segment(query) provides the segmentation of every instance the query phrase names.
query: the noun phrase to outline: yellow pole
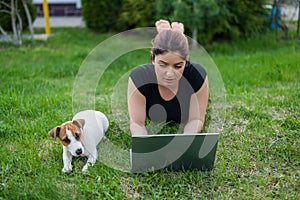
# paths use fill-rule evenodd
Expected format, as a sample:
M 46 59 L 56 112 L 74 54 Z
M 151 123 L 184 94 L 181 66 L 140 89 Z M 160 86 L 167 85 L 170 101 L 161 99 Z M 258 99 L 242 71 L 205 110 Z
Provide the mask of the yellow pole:
M 43 0 L 43 9 L 44 13 L 45 27 L 46 34 L 49 35 L 51 34 L 49 19 L 49 10 L 47 0 Z

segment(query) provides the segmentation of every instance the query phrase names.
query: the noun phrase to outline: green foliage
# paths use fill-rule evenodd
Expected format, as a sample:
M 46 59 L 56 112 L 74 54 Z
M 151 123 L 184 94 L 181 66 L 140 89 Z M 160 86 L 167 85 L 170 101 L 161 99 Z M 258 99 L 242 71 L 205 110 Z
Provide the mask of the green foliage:
M 207 41 L 211 41 L 215 35 L 221 32 L 224 25 L 226 21 L 224 20 L 226 15 L 228 11 L 224 5 L 219 6 L 218 1 L 213 0 L 209 1 L 201 1 L 197 2 L 195 1 L 188 0 L 184 1 L 180 1 L 175 7 L 173 16 L 173 20 L 180 21 L 184 23 L 186 28 L 186 32 L 188 35 L 192 35 L 193 31 L 197 31 L 198 38 L 194 38 L 202 43 L 206 43 Z
M 4 30 L 8 31 L 12 31 L 12 28 L 11 17 L 10 13 L 4 12 L 3 11 L 4 10 L 10 12 L 11 9 L 5 5 L 1 3 L 0 4 L 0 25 Z M 17 5 L 22 22 L 23 29 L 26 29 L 28 26 L 28 21 L 24 8 L 22 1 L 19 0 L 17 4 Z M 36 9 L 34 5 L 33 6 L 32 1 L 26 1 L 30 14 L 31 14 L 32 22 L 35 20 L 36 16 Z M 3 2 L 9 5 L 10 7 L 11 1 L 12 0 L 1 0 L 1 2 Z M 2 13 L 1 11 L 2 10 Z
M 154 20 L 155 10 L 156 9 L 153 9 L 155 5 L 155 1 L 139 0 L 140 1 L 132 0 L 124 0 L 122 3 L 122 12 L 119 19 L 119 24 L 120 24 L 119 28 L 121 31 L 134 28 L 137 27 L 152 27 L 155 22 Z
M 133 0 L 128 0 L 120 1 L 122 0 L 103 1 L 91 0 L 93 1 L 86 0 L 82 0 L 82 10 L 85 21 L 88 28 L 95 31 L 107 32 L 112 31 L 123 31 L 134 28 L 139 27 L 146 27 L 151 26 L 155 23 L 154 19 L 155 11 L 154 7 L 156 2 L 152 1 L 141 0 L 137 1 Z
M 228 18 L 227 19 L 231 27 L 238 29 L 238 33 L 231 32 L 229 28 L 226 30 L 229 38 L 230 37 L 235 40 L 239 35 L 246 37 L 250 37 L 249 36 L 257 33 L 261 33 L 267 29 L 267 22 L 263 15 L 265 11 L 264 10 L 263 6 L 265 2 L 264 0 L 247 0 L 243 1 L 227 0 L 226 3 L 230 14 Z
M 95 31 L 100 32 L 104 32 L 117 31 L 118 27 L 120 11 L 121 0 L 111 0 L 107 1 L 91 0 L 82 0 L 82 14 L 85 21 L 87 27 L 92 30 Z
M 156 0 L 155 2 L 155 6 L 154 8 L 156 12 L 155 19 L 157 20 L 161 19 L 170 20 L 170 21 L 172 20 L 172 16 L 175 8 L 174 9 L 175 2 L 174 4 L 174 0 Z
M 155 20 L 164 19 L 171 21 L 178 21 L 184 23 L 187 35 L 192 37 L 193 33 L 197 34 L 197 39 L 200 43 L 205 44 L 212 41 L 228 39 L 233 40 L 242 37 L 248 37 L 254 34 L 264 32 L 268 27 L 264 15 L 263 5 L 266 0 L 247 0 L 243 1 L 229 0 L 207 0 L 203 1 L 189 0 L 180 0 L 176 1 L 170 0 L 158 0 L 154 1 L 138 0 L 125 0 L 99 1 L 93 0 L 91 1 L 83 0 L 83 14 L 88 28 L 95 30 L 104 32 L 111 31 L 122 31 L 138 27 L 143 27 L 154 26 Z
M 263 8 L 264 0 L 254 0 L 256 1 L 248 0 L 244 1 L 226 0 L 210 0 L 200 1 L 190 0 L 172 1 L 168 2 L 161 0 L 157 0 L 157 5 L 156 9 L 157 13 L 156 19 L 162 18 L 169 19 L 173 21 L 179 21 L 185 24 L 186 30 L 186 34 L 192 36 L 193 31 L 198 31 L 198 41 L 205 44 L 214 40 L 223 39 L 236 39 L 239 37 L 248 37 L 253 34 L 257 33 L 261 33 L 266 30 L 267 27 L 265 18 L 263 16 Z

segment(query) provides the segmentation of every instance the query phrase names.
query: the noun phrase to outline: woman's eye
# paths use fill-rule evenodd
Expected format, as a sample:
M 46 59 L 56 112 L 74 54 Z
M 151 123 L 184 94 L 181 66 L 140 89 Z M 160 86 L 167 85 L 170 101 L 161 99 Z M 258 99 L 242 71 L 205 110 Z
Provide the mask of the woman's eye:
M 160 67 L 166 67 L 166 65 L 164 64 L 159 64 Z
M 179 65 L 174 67 L 177 69 L 183 68 L 181 67 L 183 66 Z

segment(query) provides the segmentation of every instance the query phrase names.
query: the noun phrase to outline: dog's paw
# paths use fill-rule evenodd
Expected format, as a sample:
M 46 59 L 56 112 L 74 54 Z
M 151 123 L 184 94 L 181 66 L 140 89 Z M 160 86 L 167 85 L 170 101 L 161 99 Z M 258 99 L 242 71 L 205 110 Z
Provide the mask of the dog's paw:
M 86 165 L 85 164 L 82 170 L 82 172 L 86 172 L 88 169 L 90 165 L 91 167 L 92 163 L 87 162 Z
M 72 171 L 72 167 L 66 168 L 65 166 L 62 170 L 63 173 L 71 173 Z

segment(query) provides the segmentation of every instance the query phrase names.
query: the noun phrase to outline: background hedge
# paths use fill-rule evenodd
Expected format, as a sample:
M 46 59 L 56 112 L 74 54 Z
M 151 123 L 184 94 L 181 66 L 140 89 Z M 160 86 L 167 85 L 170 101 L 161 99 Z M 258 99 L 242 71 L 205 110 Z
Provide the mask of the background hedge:
M 117 26 L 119 19 L 119 18 L 121 11 L 122 0 L 82 0 L 82 14 L 85 21 L 87 27 L 92 30 L 101 32 L 118 31 L 119 31 L 119 27 Z
M 112 31 L 123 31 L 138 27 L 154 26 L 155 19 L 166 19 L 172 21 L 179 21 L 184 23 L 186 28 L 186 34 L 191 36 L 194 29 L 198 29 L 197 38 L 201 43 L 207 43 L 215 40 L 224 39 L 232 40 L 241 37 L 248 37 L 254 34 L 264 32 L 268 27 L 264 15 L 267 11 L 262 8 L 266 0 L 245 0 L 241 1 L 231 0 L 207 0 L 203 1 L 191 0 L 183 0 L 179 1 L 169 0 L 157 0 L 153 1 L 139 0 L 112 0 L 108 1 L 88 0 L 82 0 L 83 10 L 83 16 L 88 28 L 97 31 L 105 32 Z

